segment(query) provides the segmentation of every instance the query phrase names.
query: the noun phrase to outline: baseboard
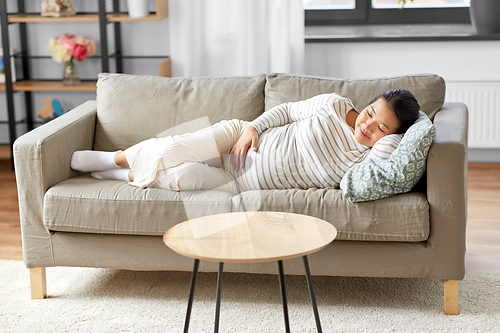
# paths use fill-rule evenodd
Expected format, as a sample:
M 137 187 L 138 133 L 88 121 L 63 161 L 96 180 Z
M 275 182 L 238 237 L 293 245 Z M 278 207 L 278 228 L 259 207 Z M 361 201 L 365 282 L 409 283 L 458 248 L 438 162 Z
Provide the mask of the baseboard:
M 471 162 L 478 162 L 495 163 L 499 163 L 500 161 L 500 149 L 488 148 L 469 148 L 468 151 L 468 161 Z

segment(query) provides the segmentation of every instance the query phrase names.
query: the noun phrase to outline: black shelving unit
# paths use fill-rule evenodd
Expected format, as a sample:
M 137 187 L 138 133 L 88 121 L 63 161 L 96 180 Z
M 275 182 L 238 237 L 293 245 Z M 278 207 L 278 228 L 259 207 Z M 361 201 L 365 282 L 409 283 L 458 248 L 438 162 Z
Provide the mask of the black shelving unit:
M 146 61 L 146 59 L 161 60 L 164 73 L 160 68 L 160 76 L 170 76 L 170 60 L 168 56 L 124 56 L 122 52 L 121 23 L 128 21 L 157 21 L 162 20 L 168 16 L 167 0 L 156 0 L 156 10 L 144 18 L 134 19 L 129 17 L 120 7 L 120 0 L 97 0 L 97 12 L 78 12 L 75 16 L 58 18 L 48 17 L 42 17 L 38 11 L 26 10 L 26 5 L 41 0 L 11 0 L 10 6 L 18 8 L 10 11 L 7 0 L 0 0 L 0 19 L 2 34 L 2 46 L 4 57 L 5 84 L 0 84 L 0 90 L 5 90 L 8 121 L 0 121 L 0 125 L 8 124 L 11 151 L 14 142 L 17 138 L 19 128 L 29 131 L 43 122 L 35 122 L 33 118 L 33 112 L 32 91 L 95 91 L 95 84 L 98 72 L 110 72 L 123 73 L 127 63 L 135 60 Z M 38 62 L 37 66 L 51 66 L 53 62 L 50 56 L 38 56 L 29 54 L 27 30 L 27 24 L 32 22 L 94 22 L 99 24 L 100 38 L 99 42 L 100 56 L 89 57 L 86 62 L 93 67 L 80 76 L 83 85 L 78 86 L 62 86 L 61 80 L 57 74 L 52 79 L 42 78 L 32 74 L 32 64 Z M 20 45 L 21 51 L 15 54 L 10 54 L 9 26 L 13 24 L 19 24 Z M 14 92 L 23 92 L 24 94 L 26 116 L 22 121 L 16 121 L 14 96 Z M 113 24 L 115 54 L 109 54 L 108 31 L 108 24 Z M 14 57 L 18 70 L 16 83 L 12 81 L 11 57 Z M 105 8 L 111 4 L 109 11 Z M 53 73 L 61 73 L 57 69 Z

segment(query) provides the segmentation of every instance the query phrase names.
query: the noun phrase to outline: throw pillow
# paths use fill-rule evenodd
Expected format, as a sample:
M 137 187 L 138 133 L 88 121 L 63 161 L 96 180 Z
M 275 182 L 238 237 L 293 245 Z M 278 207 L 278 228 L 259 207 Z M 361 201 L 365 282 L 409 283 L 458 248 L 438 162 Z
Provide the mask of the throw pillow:
M 427 155 L 431 144 L 435 136 L 435 130 L 433 125 L 429 118 L 421 110 L 419 117 L 415 123 L 410 127 L 397 147 L 387 160 L 369 158 L 360 163 L 355 165 L 349 169 L 342 179 L 340 186 L 347 200 L 357 202 L 375 200 L 392 196 L 410 191 L 417 183 L 423 175 L 425 171 Z

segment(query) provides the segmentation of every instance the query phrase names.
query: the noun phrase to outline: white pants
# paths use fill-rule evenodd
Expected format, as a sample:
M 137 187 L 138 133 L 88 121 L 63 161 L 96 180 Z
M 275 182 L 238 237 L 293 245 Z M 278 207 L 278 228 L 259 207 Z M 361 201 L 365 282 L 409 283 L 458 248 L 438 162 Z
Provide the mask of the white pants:
M 155 182 L 149 185 L 147 187 L 175 190 L 173 191 L 190 190 L 218 190 L 228 192 L 234 194 L 238 194 L 240 190 L 237 183 L 233 177 L 221 168 L 213 167 L 203 163 L 199 163 L 185 162 L 179 166 L 165 170 L 162 177 L 158 177 L 159 179 Z
M 239 120 L 230 120 L 220 122 L 196 132 L 162 138 L 155 138 L 143 141 L 125 150 L 125 155 L 134 176 L 134 181 L 130 184 L 141 187 L 164 188 L 174 190 L 209 190 L 216 189 L 233 193 L 239 193 L 238 185 L 234 177 L 224 170 L 228 161 L 232 149 L 248 122 Z

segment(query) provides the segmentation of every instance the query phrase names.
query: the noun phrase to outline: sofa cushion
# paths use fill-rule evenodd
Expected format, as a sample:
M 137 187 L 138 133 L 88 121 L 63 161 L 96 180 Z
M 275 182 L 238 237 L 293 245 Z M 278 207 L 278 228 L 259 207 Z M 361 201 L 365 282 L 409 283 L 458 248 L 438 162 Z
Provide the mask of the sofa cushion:
M 218 78 L 171 78 L 148 76 L 102 73 L 99 77 L 97 84 L 97 119 L 94 150 L 113 151 L 119 149 L 125 149 L 134 144 L 153 137 L 170 128 L 203 116 L 209 116 L 210 125 L 227 119 L 238 119 L 250 121 L 254 119 L 264 111 L 264 95 L 265 75 L 246 77 Z
M 332 223 L 339 231 L 337 239 L 364 241 L 389 241 L 414 242 L 426 240 L 429 234 L 429 207 L 424 193 L 410 193 L 373 202 L 353 203 L 345 200 L 341 190 L 327 189 L 248 191 L 233 197 L 228 193 L 217 191 L 191 191 L 179 192 L 157 189 L 143 189 L 131 186 L 123 182 L 99 180 L 87 176 L 83 176 L 64 181 L 50 188 L 45 195 L 44 210 L 44 224 L 49 230 L 71 232 L 132 235 L 162 235 L 172 226 L 191 218 L 234 211 L 256 210 L 289 212 L 308 215 L 321 218 Z
M 358 110 L 362 110 L 377 96 L 381 93 L 390 89 L 401 88 L 406 89 L 413 93 L 421 106 L 421 110 L 424 112 L 432 119 L 437 111 L 442 107 L 445 99 L 445 83 L 443 78 L 437 75 L 430 74 L 414 75 L 374 79 L 359 79 L 355 80 L 281 74 L 272 74 L 267 77 L 265 89 L 265 109 L 267 110 L 275 106 L 283 103 L 304 100 L 319 94 L 330 93 L 337 93 L 342 96 L 350 99 Z
M 123 182 L 107 180 L 99 180 L 86 176 L 82 176 L 64 181 L 53 186 L 46 192 L 44 200 L 44 224 L 49 230 L 88 233 L 136 235 L 163 235 L 171 226 L 186 220 L 202 216 L 230 212 L 231 210 L 231 196 L 228 192 L 212 191 L 193 191 L 179 192 L 157 189 L 142 189 Z
M 400 143 L 388 159 L 369 158 L 362 162 L 351 167 L 343 177 L 340 186 L 345 195 L 347 200 L 357 202 L 375 200 L 407 192 L 411 190 L 418 182 L 424 174 L 426 167 L 426 162 L 429 149 L 435 136 L 435 130 L 433 124 L 423 112 L 420 112 L 420 116 L 415 123 L 407 131 L 404 135 Z
M 419 242 L 428 239 L 429 233 L 429 206 L 425 194 L 414 192 L 375 201 L 356 203 L 347 201 L 340 190 L 332 189 L 314 189 L 302 190 L 296 189 L 294 190 L 282 190 L 248 191 L 233 197 L 233 211 L 257 210 L 264 211 L 281 211 L 308 215 L 323 219 L 333 224 L 338 230 L 337 240 L 363 241 Z

